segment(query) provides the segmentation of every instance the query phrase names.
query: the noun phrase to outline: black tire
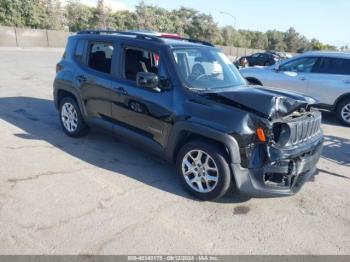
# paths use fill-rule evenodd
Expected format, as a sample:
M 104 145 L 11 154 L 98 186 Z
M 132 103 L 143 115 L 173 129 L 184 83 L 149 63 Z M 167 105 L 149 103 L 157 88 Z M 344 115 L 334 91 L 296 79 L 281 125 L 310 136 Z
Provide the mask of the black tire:
M 339 121 L 345 126 L 346 126 L 350 127 L 350 122 L 343 118 L 342 114 L 343 110 L 345 110 L 350 109 L 350 98 L 347 98 L 343 100 L 337 105 L 336 112 L 336 114 Z M 346 112 L 348 112 L 350 113 L 349 111 Z
M 192 195 L 201 200 L 207 201 L 212 200 L 216 200 L 225 195 L 231 184 L 231 174 L 226 155 L 224 150 L 219 146 L 214 143 L 202 140 L 193 140 L 183 146 L 179 152 L 177 156 L 176 165 L 177 172 L 185 189 Z M 183 174 L 183 170 L 182 166 L 183 160 L 189 152 L 194 150 L 199 150 L 204 152 L 210 156 L 213 161 L 214 161 L 218 171 L 217 174 L 217 181 L 213 188 L 210 192 L 199 192 L 193 189 L 188 183 L 185 178 Z M 206 187 L 204 179 L 202 184 Z
M 59 112 L 59 117 L 62 128 L 64 130 L 65 134 L 71 137 L 80 137 L 84 136 L 88 134 L 89 128 L 86 124 L 81 114 L 80 108 L 74 99 L 70 97 L 65 97 L 60 101 Z M 63 122 L 62 113 L 63 106 L 69 104 L 73 106 L 76 113 L 77 121 L 76 120 L 77 125 L 75 129 L 71 131 L 67 129 Z

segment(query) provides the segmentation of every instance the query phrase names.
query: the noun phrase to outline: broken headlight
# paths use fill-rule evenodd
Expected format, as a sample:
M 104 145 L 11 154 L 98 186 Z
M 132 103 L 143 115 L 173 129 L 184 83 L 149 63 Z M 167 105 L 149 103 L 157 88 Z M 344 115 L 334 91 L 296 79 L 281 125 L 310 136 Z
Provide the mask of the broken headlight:
M 291 132 L 290 128 L 287 124 L 283 123 L 277 123 L 273 125 L 273 138 L 274 142 L 280 146 L 285 146 L 288 142 L 290 138 L 291 134 Z

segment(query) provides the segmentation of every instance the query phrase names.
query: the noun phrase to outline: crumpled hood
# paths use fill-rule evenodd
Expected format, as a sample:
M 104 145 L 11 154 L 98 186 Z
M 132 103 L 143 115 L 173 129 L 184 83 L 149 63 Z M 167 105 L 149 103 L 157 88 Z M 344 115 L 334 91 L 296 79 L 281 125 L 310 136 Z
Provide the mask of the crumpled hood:
M 277 117 L 285 116 L 301 108 L 307 109 L 310 105 L 316 104 L 316 100 L 310 97 L 304 96 L 303 95 L 288 91 L 254 86 L 241 86 L 228 89 L 223 89 L 212 91 L 208 94 L 209 98 L 215 98 L 220 100 L 220 102 L 252 112 L 265 118 L 271 119 Z

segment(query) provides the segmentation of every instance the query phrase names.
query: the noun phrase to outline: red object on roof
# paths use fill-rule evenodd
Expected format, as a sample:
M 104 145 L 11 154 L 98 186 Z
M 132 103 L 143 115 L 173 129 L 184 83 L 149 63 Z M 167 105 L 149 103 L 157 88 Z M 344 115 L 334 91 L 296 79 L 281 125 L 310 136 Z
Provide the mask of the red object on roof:
M 178 39 L 182 39 L 182 38 L 181 36 L 177 34 L 167 33 L 160 33 L 160 37 L 165 38 Z

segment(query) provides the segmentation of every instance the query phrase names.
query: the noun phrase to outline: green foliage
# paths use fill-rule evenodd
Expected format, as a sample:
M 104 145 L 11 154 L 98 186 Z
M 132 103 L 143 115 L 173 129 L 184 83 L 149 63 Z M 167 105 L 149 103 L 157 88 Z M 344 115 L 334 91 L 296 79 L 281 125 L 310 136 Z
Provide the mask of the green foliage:
M 46 17 L 45 11 L 42 0 L 0 0 L 0 24 L 8 26 L 16 26 L 20 27 L 22 26 L 26 26 L 34 28 L 38 28 L 42 27 Z
M 43 0 L 46 16 L 46 20 L 45 18 L 43 25 L 43 28 L 48 29 L 56 30 L 60 30 L 64 29 L 65 23 L 64 11 L 61 5 L 61 1 L 59 0 Z M 28 1 L 34 1 L 32 0 L 25 0 Z
M 0 0 L 0 24 L 11 26 L 53 29 L 63 29 L 67 28 L 71 31 L 75 32 L 89 28 L 98 28 L 103 29 L 112 28 L 118 30 L 129 30 L 142 29 L 162 32 L 177 33 L 186 37 L 195 38 L 209 41 L 215 44 L 219 44 L 240 47 L 295 52 L 302 52 L 310 50 L 335 50 L 336 47 L 324 44 L 315 39 L 309 40 L 305 37 L 299 34 L 293 27 L 284 32 L 270 30 L 264 33 L 263 32 L 244 30 L 237 30 L 231 26 L 226 26 L 220 29 L 211 15 L 203 13 L 191 8 L 181 7 L 179 9 L 169 10 L 153 5 L 149 5 L 142 1 L 135 7 L 135 11 L 113 11 L 106 5 L 104 0 L 98 0 L 97 7 L 89 7 L 81 3 L 81 0 L 67 0 L 65 7 L 61 7 L 61 0 Z M 349 48 L 345 46 L 341 49 L 345 50 Z
M 138 23 L 137 16 L 134 12 L 126 11 L 116 11 L 113 15 L 114 19 L 114 23 L 113 28 L 115 28 L 119 30 L 125 30 L 134 29 L 138 27 Z
M 92 27 L 94 16 L 94 12 L 93 8 L 92 8 L 80 3 L 80 1 L 76 0 L 70 0 L 71 1 L 68 1 L 65 10 L 66 8 L 66 23 L 69 29 L 69 31 L 75 32 L 86 29 Z

